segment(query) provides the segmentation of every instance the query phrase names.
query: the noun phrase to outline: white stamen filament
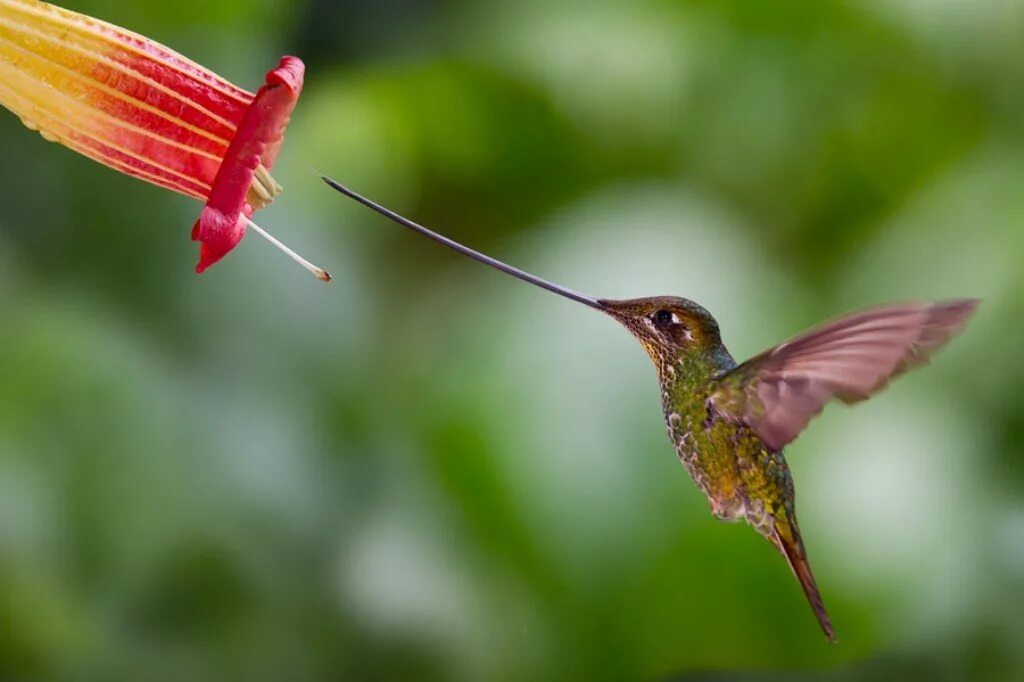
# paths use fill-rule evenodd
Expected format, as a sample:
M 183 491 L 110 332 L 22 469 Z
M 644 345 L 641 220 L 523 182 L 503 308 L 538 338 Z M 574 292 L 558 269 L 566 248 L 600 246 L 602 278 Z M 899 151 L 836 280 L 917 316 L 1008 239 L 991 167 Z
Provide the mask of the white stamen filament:
M 331 281 L 331 275 L 326 271 L 319 267 L 314 265 L 285 245 L 250 219 L 246 218 L 247 225 L 276 247 L 287 255 L 322 281 L 327 282 Z

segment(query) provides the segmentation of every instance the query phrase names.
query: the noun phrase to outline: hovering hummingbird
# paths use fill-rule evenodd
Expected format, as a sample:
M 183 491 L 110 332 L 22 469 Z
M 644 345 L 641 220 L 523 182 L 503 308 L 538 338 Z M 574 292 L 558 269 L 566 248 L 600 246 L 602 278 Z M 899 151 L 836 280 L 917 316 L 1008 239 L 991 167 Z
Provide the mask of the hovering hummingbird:
M 323 175 L 327 185 L 398 223 L 460 253 L 527 282 L 600 311 L 617 320 L 637 338 L 656 366 L 669 438 L 686 470 L 709 500 L 712 514 L 723 521 L 745 520 L 786 558 L 828 640 L 835 642 L 835 634 L 812 573 L 797 522 L 793 480 L 782 450 L 833 397 L 850 404 L 866 399 L 901 373 L 927 362 L 931 354 L 962 329 L 979 304 L 977 300 L 902 303 L 872 308 L 830 321 L 737 365 L 722 342 L 717 322 L 707 310 L 691 300 L 668 296 L 623 300 L 597 299 L 545 280 L 457 243 L 382 206 Z

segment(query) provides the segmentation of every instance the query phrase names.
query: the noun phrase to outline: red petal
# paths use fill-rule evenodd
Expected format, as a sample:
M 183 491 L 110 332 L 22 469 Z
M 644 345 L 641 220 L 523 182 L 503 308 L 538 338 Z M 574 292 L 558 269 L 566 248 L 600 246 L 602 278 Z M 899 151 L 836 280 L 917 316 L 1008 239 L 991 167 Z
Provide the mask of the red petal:
M 254 96 L 236 87 L 206 69 L 151 40 L 110 24 L 35 0 L 0 0 L 0 105 L 9 108 L 44 135 L 113 168 L 167 188 L 205 200 L 233 136 Z
M 267 74 L 265 86 L 260 89 L 251 105 L 247 108 L 218 171 L 206 205 L 193 229 L 192 239 L 203 243 L 197 271 L 201 273 L 233 249 L 244 236 L 246 227 L 245 218 L 253 212 L 246 200 L 256 169 L 261 163 L 268 169 L 272 166 L 283 139 L 284 132 L 303 86 L 304 66 L 300 59 L 285 56 L 278 68 Z

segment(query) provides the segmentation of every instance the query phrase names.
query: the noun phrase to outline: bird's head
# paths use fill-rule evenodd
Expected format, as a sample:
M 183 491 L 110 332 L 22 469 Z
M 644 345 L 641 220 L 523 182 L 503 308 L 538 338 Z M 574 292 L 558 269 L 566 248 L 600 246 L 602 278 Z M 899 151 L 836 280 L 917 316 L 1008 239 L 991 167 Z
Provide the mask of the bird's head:
M 599 300 L 600 308 L 625 326 L 640 342 L 655 363 L 660 365 L 690 353 L 720 348 L 721 344 L 719 328 L 715 319 L 705 308 L 690 300 L 677 297 L 661 296 L 626 300 Z

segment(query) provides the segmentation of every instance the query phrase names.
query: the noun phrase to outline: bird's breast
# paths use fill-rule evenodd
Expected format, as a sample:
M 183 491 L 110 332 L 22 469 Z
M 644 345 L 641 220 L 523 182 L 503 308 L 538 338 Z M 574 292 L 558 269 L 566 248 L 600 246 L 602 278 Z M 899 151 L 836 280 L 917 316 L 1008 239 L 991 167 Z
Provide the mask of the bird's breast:
M 720 435 L 715 433 L 715 425 L 697 415 L 673 411 L 666 413 L 668 433 L 680 460 L 691 477 L 708 499 L 713 515 L 722 520 L 738 520 L 745 516 L 745 497 L 742 493 L 741 480 L 736 469 L 735 459 L 727 447 L 723 449 Z

